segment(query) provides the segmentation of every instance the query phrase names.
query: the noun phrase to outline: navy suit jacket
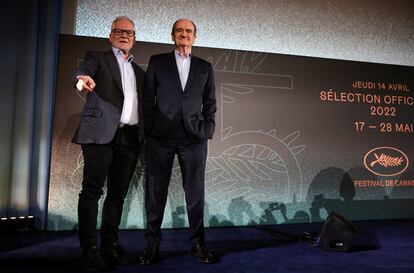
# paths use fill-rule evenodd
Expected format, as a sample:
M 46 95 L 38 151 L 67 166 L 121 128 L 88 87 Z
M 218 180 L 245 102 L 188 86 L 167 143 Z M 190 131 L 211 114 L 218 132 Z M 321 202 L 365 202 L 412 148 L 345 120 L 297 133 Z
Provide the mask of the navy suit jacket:
M 204 140 L 212 138 L 215 130 L 215 119 L 216 105 L 214 75 L 212 67 L 210 63 L 202 59 L 192 55 L 188 79 L 185 87 L 182 87 L 179 76 L 174 51 L 173 52 L 156 55 L 151 57 L 147 71 L 144 99 L 145 132 L 147 136 L 158 137 L 162 137 L 165 132 L 172 129 L 178 117 L 182 117 L 187 137 L 193 142 L 198 143 Z
M 96 84 L 93 92 L 88 92 L 87 99 L 82 112 L 79 125 L 71 142 L 79 144 L 107 144 L 112 140 L 119 125 L 123 106 L 124 98 L 122 87 L 121 75 L 116 58 L 111 48 L 111 50 L 105 52 L 89 51 L 85 54 L 85 59 L 73 73 L 73 81 L 76 85 L 78 75 L 87 75 L 93 78 Z M 136 78 L 136 82 L 138 98 L 139 138 L 140 143 L 144 139 L 143 112 L 143 91 L 145 79 L 145 72 L 136 64 L 132 63 Z

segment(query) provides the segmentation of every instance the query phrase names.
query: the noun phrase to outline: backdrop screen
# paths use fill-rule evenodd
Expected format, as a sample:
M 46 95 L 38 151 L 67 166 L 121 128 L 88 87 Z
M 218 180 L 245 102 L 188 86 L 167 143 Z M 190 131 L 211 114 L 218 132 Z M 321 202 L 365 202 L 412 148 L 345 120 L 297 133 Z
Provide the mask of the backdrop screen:
M 209 145 L 206 173 L 206 195 L 205 222 L 207 226 L 220 226 L 293 223 L 323 221 L 330 212 L 334 211 L 351 220 L 410 218 L 414 215 L 414 107 L 414 68 L 410 67 L 233 50 L 195 47 L 192 53 L 211 62 L 215 71 L 216 94 L 218 110 L 216 116 L 216 132 Z M 78 123 L 85 97 L 74 89 L 71 74 L 83 58 L 87 50 L 110 50 L 110 45 L 107 39 L 61 35 L 60 42 L 50 180 L 48 230 L 77 229 L 77 203 L 82 181 L 83 158 L 79 146 L 70 142 Z M 145 180 L 144 156 L 141 156 L 125 203 L 121 228 L 145 228 L 144 200 Z M 170 185 L 163 227 L 183 227 L 188 225 L 179 165 L 175 163 Z M 173 45 L 138 42 L 134 50 L 134 61 L 145 69 L 151 55 L 171 51 Z

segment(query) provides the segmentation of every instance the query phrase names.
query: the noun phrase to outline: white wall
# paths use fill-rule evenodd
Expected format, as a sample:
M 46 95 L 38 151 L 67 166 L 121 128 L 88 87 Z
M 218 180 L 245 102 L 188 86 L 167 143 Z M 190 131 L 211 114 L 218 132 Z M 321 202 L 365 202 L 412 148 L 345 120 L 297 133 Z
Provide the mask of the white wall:
M 67 27 L 66 31 L 79 35 L 105 37 L 109 34 L 111 21 L 118 15 L 126 15 L 135 21 L 137 28 L 137 40 L 144 41 L 170 43 L 171 24 L 177 19 L 184 17 L 192 19 L 198 27 L 198 38 L 195 45 L 208 47 L 237 49 L 287 54 L 373 62 L 414 66 L 414 1 L 410 0 L 246 0 L 130 0 L 123 1 L 104 0 L 71 0 L 77 10 L 74 17 L 71 10 L 64 11 L 64 24 L 68 25 L 67 21 L 75 20 L 73 29 Z M 66 8 L 72 6 L 66 3 Z

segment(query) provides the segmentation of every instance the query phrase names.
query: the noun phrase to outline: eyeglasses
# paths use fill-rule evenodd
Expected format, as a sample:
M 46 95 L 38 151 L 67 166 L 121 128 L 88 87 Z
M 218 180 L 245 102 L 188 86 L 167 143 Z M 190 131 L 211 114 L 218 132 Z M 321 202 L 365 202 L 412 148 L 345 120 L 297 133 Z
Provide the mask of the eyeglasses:
M 128 37 L 132 37 L 135 36 L 135 31 L 133 30 L 127 30 L 116 28 L 114 30 L 113 28 L 111 32 L 115 34 L 117 36 L 122 36 L 124 32 L 125 32 Z

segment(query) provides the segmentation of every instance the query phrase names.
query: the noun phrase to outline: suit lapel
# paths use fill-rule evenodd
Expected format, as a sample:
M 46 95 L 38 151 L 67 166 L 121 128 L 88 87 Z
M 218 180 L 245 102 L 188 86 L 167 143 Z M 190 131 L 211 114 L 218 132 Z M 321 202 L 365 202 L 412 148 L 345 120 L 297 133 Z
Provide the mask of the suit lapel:
M 184 87 L 184 92 L 186 92 L 189 87 L 190 87 L 191 83 L 195 76 L 196 67 L 197 65 L 197 61 L 195 57 L 193 56 L 191 56 L 190 68 L 188 77 L 185 88 Z
M 107 61 L 111 71 L 111 73 L 119 89 L 122 93 L 123 94 L 122 82 L 121 78 L 121 74 L 119 68 L 118 63 L 112 49 L 108 51 L 105 54 L 106 61 Z
M 139 76 L 139 71 L 137 66 L 136 64 L 132 62 L 131 64 L 133 68 L 136 80 L 136 87 L 138 95 L 140 93 L 141 93 L 142 90 L 140 90 L 140 85 L 139 78 L 138 74 Z
M 180 77 L 179 74 L 176 59 L 175 55 L 175 51 L 173 51 L 169 56 L 169 64 L 172 68 L 173 73 L 172 74 L 171 76 L 174 78 L 177 85 L 180 86 L 182 91 L 185 89 L 181 85 Z

